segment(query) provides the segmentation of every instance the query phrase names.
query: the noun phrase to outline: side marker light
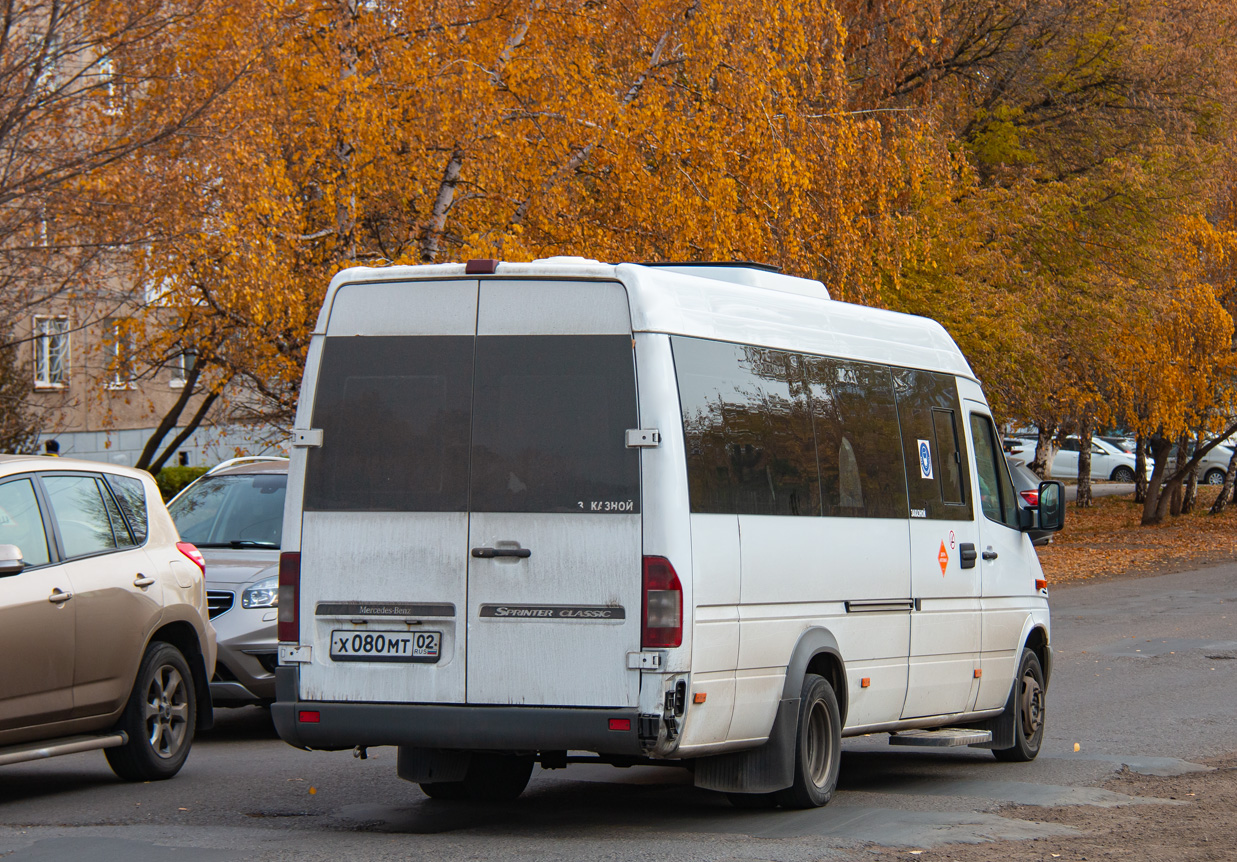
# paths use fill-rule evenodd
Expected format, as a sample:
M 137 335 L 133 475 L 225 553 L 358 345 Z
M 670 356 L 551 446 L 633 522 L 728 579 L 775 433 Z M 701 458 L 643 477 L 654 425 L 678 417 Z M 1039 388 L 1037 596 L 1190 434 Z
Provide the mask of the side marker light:
M 871 681 L 869 677 L 861 678 L 861 688 L 866 688 L 870 687 Z
M 982 678 L 982 669 L 975 669 L 972 676 L 976 679 Z
M 693 703 L 698 704 L 702 704 L 706 702 L 707 698 L 707 693 L 703 692 L 696 692 L 693 697 Z
M 1046 590 L 1047 588 L 1047 579 L 1036 579 L 1035 586 L 1037 591 Z

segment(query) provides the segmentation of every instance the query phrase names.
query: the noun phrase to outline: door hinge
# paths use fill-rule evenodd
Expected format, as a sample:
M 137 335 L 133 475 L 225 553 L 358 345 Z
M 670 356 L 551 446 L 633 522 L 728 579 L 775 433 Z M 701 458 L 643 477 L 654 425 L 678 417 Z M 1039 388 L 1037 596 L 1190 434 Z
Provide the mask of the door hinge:
M 626 447 L 631 448 L 655 448 L 659 446 L 661 438 L 659 430 L 655 429 L 626 429 Z
M 660 652 L 627 652 L 627 669 L 656 670 L 661 669 L 663 662 L 663 654 Z
M 292 446 L 295 448 L 306 448 L 321 447 L 323 444 L 323 429 L 293 429 L 293 435 Z
M 289 664 L 312 663 L 312 648 L 308 645 L 301 645 L 281 644 L 279 647 L 279 663 L 284 665 Z

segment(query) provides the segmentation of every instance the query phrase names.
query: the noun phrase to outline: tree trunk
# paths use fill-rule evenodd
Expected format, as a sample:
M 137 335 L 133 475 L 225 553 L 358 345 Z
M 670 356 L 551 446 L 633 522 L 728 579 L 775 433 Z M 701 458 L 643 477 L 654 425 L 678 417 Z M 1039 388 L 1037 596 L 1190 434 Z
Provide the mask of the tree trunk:
M 1174 517 L 1181 515 L 1184 502 L 1184 491 L 1182 477 L 1170 483 L 1172 493 L 1168 512 Z M 1189 438 L 1187 434 L 1182 434 L 1178 440 L 1176 450 L 1176 457 L 1174 469 L 1174 474 L 1189 460 L 1187 450 Z
M 1051 466 L 1057 450 L 1055 439 L 1057 428 L 1056 424 L 1042 423 L 1037 425 L 1037 445 L 1035 455 L 1028 466 L 1034 472 L 1043 479 L 1051 479 Z
M 1193 511 L 1197 503 L 1198 478 L 1199 464 L 1194 464 L 1188 472 L 1185 482 L 1184 498 L 1181 508 L 1180 514 L 1187 515 Z M 1200 446 L 1203 440 L 1203 435 L 1201 431 L 1195 438 L 1195 450 Z
M 1075 504 L 1077 508 L 1089 508 L 1093 506 L 1091 474 L 1092 464 L 1092 420 L 1088 417 L 1081 422 L 1079 430 L 1079 446 L 1077 492 Z
M 1167 438 L 1158 434 L 1150 438 L 1148 443 L 1153 461 L 1153 468 L 1143 506 L 1142 525 L 1152 525 L 1160 523 L 1163 519 L 1165 513 L 1159 507 L 1160 498 L 1165 496 L 1161 491 L 1161 486 L 1167 466 L 1167 460 L 1172 448 L 1172 442 Z
M 160 422 L 147 441 L 135 465 L 136 469 L 144 469 L 156 474 L 167 456 L 159 461 L 159 467 L 152 468 L 153 463 L 165 438 L 175 427 L 191 398 L 195 394 L 198 381 L 206 364 L 199 359 L 188 373 L 177 400 L 165 413 Z
M 1222 489 L 1210 509 L 1210 513 L 1214 515 L 1222 512 L 1233 497 L 1234 485 L 1237 480 L 1237 448 L 1235 448 L 1228 465 Z
M 1148 491 L 1148 478 L 1146 472 L 1148 449 L 1148 438 L 1144 433 L 1136 436 L 1135 467 L 1135 478 L 1134 501 L 1141 504 L 1145 501 Z

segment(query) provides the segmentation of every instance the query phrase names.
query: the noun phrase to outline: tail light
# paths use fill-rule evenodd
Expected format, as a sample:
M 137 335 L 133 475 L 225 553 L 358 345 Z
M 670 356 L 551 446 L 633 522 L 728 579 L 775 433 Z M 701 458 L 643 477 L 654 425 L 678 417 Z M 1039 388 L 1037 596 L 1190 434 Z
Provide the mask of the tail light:
M 277 634 L 280 642 L 299 643 L 299 620 L 298 615 L 300 568 L 300 552 L 282 552 L 279 561 Z
M 200 569 L 205 576 L 206 562 L 200 551 L 192 543 L 181 541 L 176 544 L 177 549 Z
M 670 562 L 663 557 L 645 556 L 643 560 L 642 644 L 643 648 L 668 647 L 679 647 L 682 642 L 682 588 L 678 577 Z
M 1033 507 L 1038 507 L 1038 489 L 1032 489 L 1019 492 L 1026 503 Z

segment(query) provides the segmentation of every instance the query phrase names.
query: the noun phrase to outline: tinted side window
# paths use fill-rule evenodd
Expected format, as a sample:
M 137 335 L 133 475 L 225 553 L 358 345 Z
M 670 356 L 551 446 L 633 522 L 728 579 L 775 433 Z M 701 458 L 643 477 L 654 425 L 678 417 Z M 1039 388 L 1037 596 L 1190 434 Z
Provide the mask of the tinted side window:
M 967 462 L 961 455 L 957 431 L 957 418 L 960 412 L 956 383 L 950 375 L 906 369 L 894 369 L 893 377 L 904 455 L 910 512 L 912 517 L 949 520 L 968 520 L 972 517 L 970 504 L 965 492 L 969 482 Z M 937 416 L 940 410 L 949 415 Z
M 148 519 L 147 504 L 143 483 L 137 479 L 109 474 L 105 476 L 106 481 L 111 489 L 138 544 L 144 543 L 148 534 Z
M 21 551 L 27 567 L 47 564 L 50 559 L 46 533 L 32 483 L 28 478 L 0 484 L 0 544 L 16 545 Z
M 820 489 L 815 443 L 803 376 L 803 358 L 779 351 L 675 336 L 672 340 L 684 426 L 691 511 L 701 513 L 781 515 L 820 515 Z
M 807 357 L 805 363 L 818 455 L 824 515 L 832 516 L 905 518 L 907 514 L 906 482 L 901 451 L 897 411 L 893 394 L 891 372 L 887 367 L 825 358 Z
M 934 407 L 932 411 L 934 440 L 940 465 L 939 477 L 942 501 L 947 504 L 962 504 L 965 500 L 962 483 L 962 453 L 957 430 L 957 419 L 954 411 Z
M 987 417 L 973 413 L 970 417 L 980 495 L 981 508 L 986 518 L 1016 529 L 1017 525 L 1012 483 L 1007 470 L 1004 456 L 996 442 L 995 430 Z
M 42 480 L 45 487 L 65 556 L 69 558 L 115 549 L 117 545 L 98 482 L 91 476 L 44 476 Z
M 468 487 L 468 450 L 474 337 L 468 336 L 399 337 L 340 337 L 326 338 L 314 402 L 312 426 L 323 430 L 323 446 L 308 450 L 304 506 L 308 510 L 412 511 L 466 511 Z
M 474 512 L 633 512 L 639 509 L 639 450 L 626 448 L 625 430 L 638 427 L 632 342 L 629 335 L 583 336 L 481 336 L 477 340 L 470 506 Z

